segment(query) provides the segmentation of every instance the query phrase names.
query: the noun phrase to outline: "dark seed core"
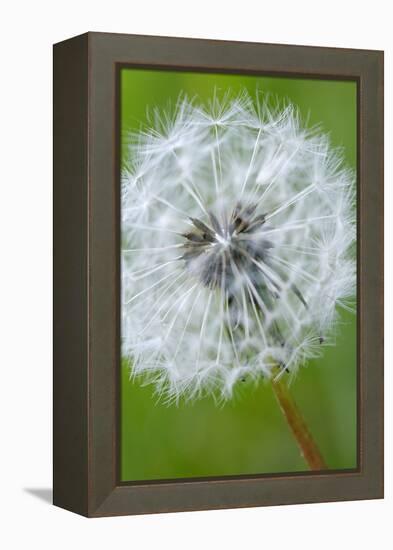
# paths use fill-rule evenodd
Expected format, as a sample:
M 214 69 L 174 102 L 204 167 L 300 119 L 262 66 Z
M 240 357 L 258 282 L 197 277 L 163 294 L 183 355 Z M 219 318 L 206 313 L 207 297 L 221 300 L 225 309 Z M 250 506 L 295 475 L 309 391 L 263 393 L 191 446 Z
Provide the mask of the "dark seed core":
M 265 223 L 265 214 L 255 214 L 256 206 L 252 205 L 245 207 L 238 203 L 228 217 L 221 216 L 220 219 L 210 212 L 207 224 L 196 218 L 190 218 L 193 226 L 190 232 L 182 234 L 185 240 L 182 258 L 185 262 L 188 270 L 206 286 L 212 289 L 219 288 L 232 295 L 236 285 L 243 277 L 249 278 L 253 283 L 260 280 L 260 271 L 256 263 L 264 260 L 269 249 L 274 245 L 264 237 L 262 228 Z
M 211 212 L 208 213 L 208 220 L 204 221 L 196 218 L 190 218 L 192 226 L 190 231 L 182 234 L 184 239 L 182 256 L 187 270 L 205 286 L 213 290 L 218 289 L 224 295 L 227 305 L 231 329 L 236 338 L 242 338 L 242 317 L 243 299 L 252 304 L 262 323 L 267 311 L 272 311 L 283 290 L 283 284 L 288 285 L 288 280 L 284 270 L 272 265 L 269 259 L 269 252 L 273 247 L 273 243 L 266 237 L 269 233 L 265 226 L 267 214 L 256 214 L 256 205 L 244 206 L 239 202 L 229 214 L 217 216 Z M 275 319 L 269 323 L 268 331 L 273 340 L 282 347 L 286 344 L 279 323 Z M 302 293 L 294 283 L 290 283 L 289 288 L 306 309 L 307 303 Z M 289 371 L 286 365 L 282 365 L 283 370 Z M 323 336 L 318 340 L 323 343 Z

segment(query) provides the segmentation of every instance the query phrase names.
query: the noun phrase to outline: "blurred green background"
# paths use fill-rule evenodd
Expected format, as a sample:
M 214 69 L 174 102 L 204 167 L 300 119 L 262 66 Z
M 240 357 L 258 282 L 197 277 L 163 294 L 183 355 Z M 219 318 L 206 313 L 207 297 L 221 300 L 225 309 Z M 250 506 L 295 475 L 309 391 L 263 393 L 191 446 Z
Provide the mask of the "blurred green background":
M 268 383 L 262 383 L 257 387 L 245 385 L 240 387 L 232 400 L 218 407 L 210 397 L 194 403 L 181 403 L 177 406 L 167 406 L 157 401 L 153 386 L 141 387 L 138 383 L 129 381 L 129 369 L 123 360 L 121 382 L 121 481 L 128 481 L 304 471 L 308 469 L 299 452 Z M 161 106 L 166 107 L 169 101 L 174 104 L 180 92 L 206 100 L 212 96 L 215 88 L 221 93 L 231 89 L 235 95 L 245 88 L 254 96 L 256 88 L 271 93 L 273 98 L 288 99 L 299 107 L 304 118 L 308 118 L 310 125 L 321 123 L 323 130 L 329 133 L 333 145 L 343 147 L 348 165 L 356 169 L 356 82 L 338 81 L 148 70 L 126 68 L 121 70 L 121 134 L 123 138 L 129 130 L 138 130 L 146 118 L 146 107 Z M 357 467 L 357 436 L 356 417 L 357 399 L 356 338 L 356 316 L 342 311 L 341 323 L 338 328 L 336 347 L 326 347 L 322 358 L 314 361 L 301 369 L 290 388 L 320 448 L 329 469 L 348 469 Z M 121 140 L 124 160 L 125 139 Z

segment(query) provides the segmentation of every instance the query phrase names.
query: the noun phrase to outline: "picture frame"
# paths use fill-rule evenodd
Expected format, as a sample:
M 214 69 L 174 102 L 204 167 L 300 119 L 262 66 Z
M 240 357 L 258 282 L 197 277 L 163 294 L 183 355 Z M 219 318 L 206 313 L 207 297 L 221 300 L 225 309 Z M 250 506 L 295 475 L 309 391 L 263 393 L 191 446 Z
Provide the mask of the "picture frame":
M 54 363 L 53 376 L 53 501 L 55 505 L 88 517 L 106 516 L 383 498 L 383 52 L 378 51 L 145 36 L 90 32 L 54 45 Z M 320 80 L 349 80 L 356 83 L 357 95 L 357 371 L 358 467 L 350 471 L 308 472 L 162 480 L 120 481 L 119 463 L 120 313 L 120 182 L 119 75 L 123 67 L 210 73 L 281 76 Z

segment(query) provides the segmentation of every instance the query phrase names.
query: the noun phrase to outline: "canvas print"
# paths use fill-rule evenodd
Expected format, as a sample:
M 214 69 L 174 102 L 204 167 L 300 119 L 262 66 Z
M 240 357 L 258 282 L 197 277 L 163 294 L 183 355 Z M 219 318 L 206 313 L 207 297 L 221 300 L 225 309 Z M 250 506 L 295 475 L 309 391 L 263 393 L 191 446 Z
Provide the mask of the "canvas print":
M 357 377 L 356 226 L 357 82 L 298 78 L 122 68 L 119 80 L 121 255 L 120 472 L 121 482 L 283 474 L 357 469 L 358 464 Z

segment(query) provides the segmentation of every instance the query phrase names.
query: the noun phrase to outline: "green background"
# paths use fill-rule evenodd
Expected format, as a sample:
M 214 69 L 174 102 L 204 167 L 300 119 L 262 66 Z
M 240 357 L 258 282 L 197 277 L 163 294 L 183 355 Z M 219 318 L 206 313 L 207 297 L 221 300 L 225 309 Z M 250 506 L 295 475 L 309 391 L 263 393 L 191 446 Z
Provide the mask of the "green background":
M 232 400 L 218 407 L 210 397 L 197 402 L 168 406 L 156 401 L 153 386 L 142 387 L 136 382 L 130 382 L 128 365 L 123 360 L 121 378 L 121 469 L 121 481 L 304 471 L 308 469 L 297 448 L 268 383 L 261 383 L 259 387 L 240 385 Z M 356 168 L 356 82 L 267 77 L 126 69 L 121 71 L 120 89 L 122 138 L 131 130 L 138 130 L 146 120 L 146 107 L 167 106 L 169 101 L 174 104 L 181 91 L 191 96 L 197 95 L 202 101 L 212 97 L 215 87 L 219 93 L 231 89 L 235 95 L 246 87 L 253 96 L 256 89 L 272 93 L 272 98 L 287 99 L 298 106 L 304 118 L 308 117 L 309 124 L 321 124 L 324 131 L 329 133 L 333 145 L 343 147 L 347 165 Z M 325 347 L 323 358 L 311 362 L 300 370 L 290 388 L 320 448 L 329 468 L 335 469 L 357 468 L 356 421 L 357 390 L 356 347 L 356 316 L 342 311 L 341 322 L 338 328 L 336 347 Z M 124 158 L 126 140 L 122 139 L 122 158 Z

